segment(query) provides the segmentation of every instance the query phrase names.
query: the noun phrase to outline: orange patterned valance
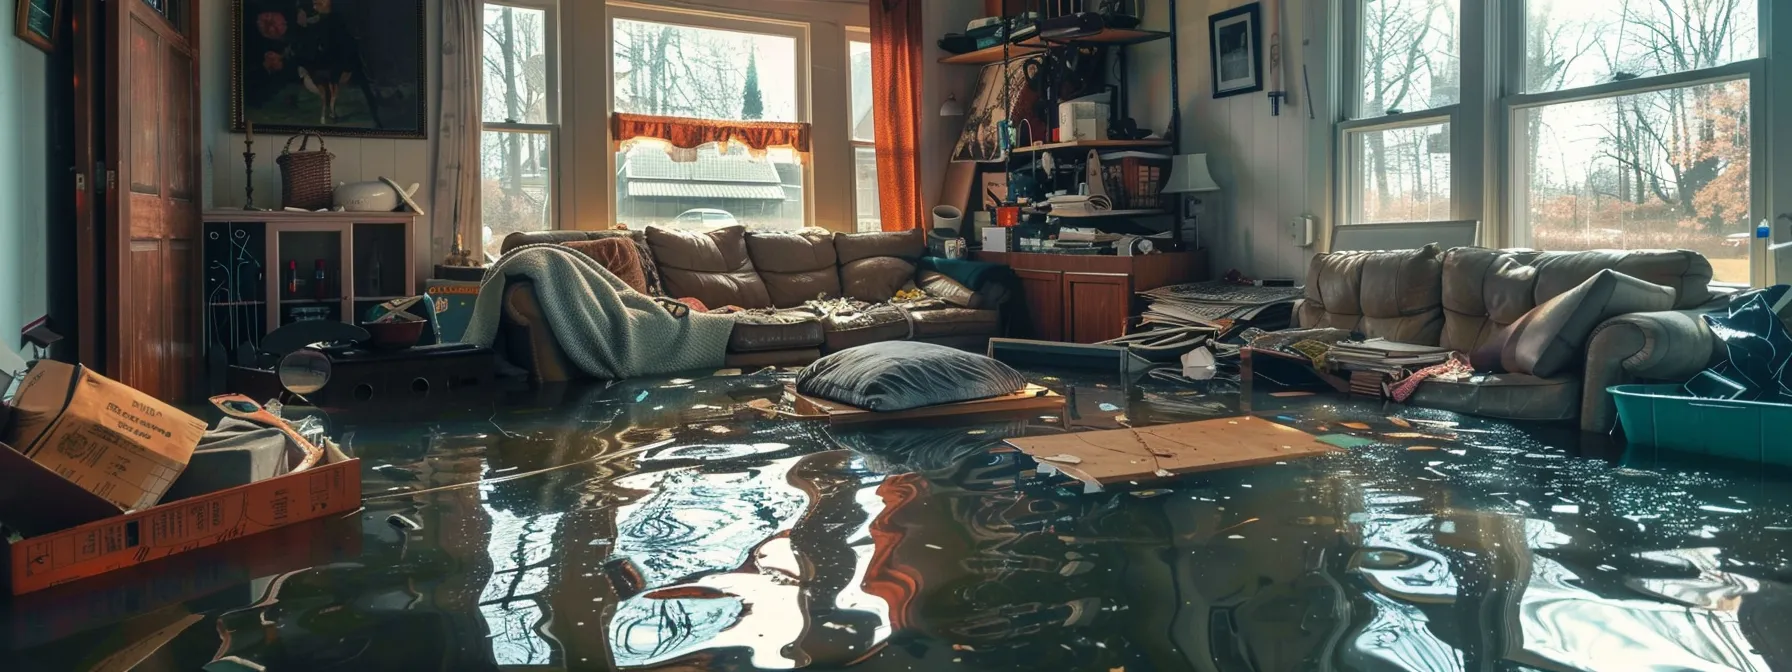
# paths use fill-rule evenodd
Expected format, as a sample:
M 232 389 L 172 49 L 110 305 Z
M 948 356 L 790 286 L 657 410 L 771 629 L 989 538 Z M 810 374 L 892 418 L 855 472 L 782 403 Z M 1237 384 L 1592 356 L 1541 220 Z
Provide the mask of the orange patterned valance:
M 732 142 L 746 146 L 754 157 L 763 156 L 769 148 L 791 148 L 801 155 L 809 154 L 811 147 L 811 126 L 807 123 L 714 120 L 615 113 L 612 117 L 612 137 L 616 143 L 616 150 L 621 151 L 634 142 L 643 140 L 662 141 L 671 145 L 670 153 L 674 161 L 686 162 L 697 160 L 697 148 L 714 143 L 725 145 Z

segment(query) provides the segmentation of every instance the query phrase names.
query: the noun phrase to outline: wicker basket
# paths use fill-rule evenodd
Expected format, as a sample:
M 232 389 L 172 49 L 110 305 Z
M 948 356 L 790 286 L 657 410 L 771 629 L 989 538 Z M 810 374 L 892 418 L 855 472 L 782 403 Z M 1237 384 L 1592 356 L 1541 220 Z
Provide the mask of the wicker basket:
M 290 137 L 276 163 L 281 169 L 282 181 L 283 207 L 298 208 L 306 210 L 326 209 L 332 206 L 334 185 L 331 170 L 333 156 L 324 146 L 323 137 L 308 132 Z M 319 150 L 308 151 L 309 140 L 315 136 L 319 142 Z M 302 140 L 298 151 L 292 151 L 293 140 Z
M 1169 172 L 1171 157 L 1124 156 L 1113 158 L 1103 157 L 1103 181 L 1115 209 L 1125 210 L 1140 209 L 1159 209 L 1162 203 L 1159 194 L 1164 187 L 1164 180 Z

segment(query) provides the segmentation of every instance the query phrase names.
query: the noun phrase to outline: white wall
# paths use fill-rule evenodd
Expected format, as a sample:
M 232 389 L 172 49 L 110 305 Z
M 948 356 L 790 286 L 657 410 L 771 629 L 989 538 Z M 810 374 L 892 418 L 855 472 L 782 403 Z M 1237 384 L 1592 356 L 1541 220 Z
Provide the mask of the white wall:
M 927 40 L 922 53 L 922 91 L 913 93 L 920 96 L 919 160 L 920 188 L 924 206 L 929 209 L 938 204 L 951 152 L 963 128 L 965 117 L 940 117 L 938 111 L 949 94 L 955 95 L 958 101 L 967 103 L 974 97 L 976 83 L 983 66 L 939 64 L 938 59 L 948 55 L 937 46 L 937 39 L 948 33 L 964 31 L 970 21 L 984 15 L 982 3 L 971 0 L 925 0 L 923 7 L 924 34 Z
M 47 55 L 14 36 L 12 5 L 0 12 L 0 94 L 0 178 L 0 347 L 18 350 L 17 334 L 21 325 L 47 313 L 47 196 L 48 130 L 46 106 Z
M 245 202 L 244 135 L 230 132 L 232 2 L 201 3 L 201 116 L 207 208 L 241 208 Z M 334 155 L 332 178 L 343 183 L 389 177 L 402 185 L 421 184 L 415 199 L 427 212 L 431 208 L 435 144 L 431 139 L 388 139 L 325 137 L 326 146 Z M 281 198 L 279 169 L 275 162 L 288 136 L 259 132 L 255 136 L 254 201 L 259 208 L 278 207 Z M 428 101 L 426 121 L 429 137 L 434 139 L 439 119 L 440 21 L 439 0 L 426 1 L 424 56 L 428 74 L 426 82 Z M 414 244 L 420 277 L 429 273 L 432 265 L 446 255 L 453 231 L 432 232 L 431 217 L 419 217 Z
M 1216 275 L 1234 267 L 1253 277 L 1304 278 L 1307 263 L 1316 249 L 1297 246 L 1290 223 L 1299 215 L 1314 215 L 1328 225 L 1328 164 L 1331 145 L 1326 0 L 1284 0 L 1288 96 L 1280 116 L 1270 116 L 1270 102 L 1263 92 L 1213 99 L 1207 17 L 1252 0 L 1181 0 L 1177 6 L 1184 153 L 1207 153 L 1214 178 L 1224 191 L 1208 201 L 1199 229 Z M 1142 125 L 1161 132 L 1169 119 L 1169 43 L 1162 41 L 1133 48 L 1132 74 L 1134 90 L 1132 112 Z M 1146 0 L 1145 28 L 1163 28 L 1169 24 L 1168 0 Z M 1308 102 L 1301 76 L 1301 66 L 1306 65 L 1313 89 L 1315 119 L 1308 120 Z

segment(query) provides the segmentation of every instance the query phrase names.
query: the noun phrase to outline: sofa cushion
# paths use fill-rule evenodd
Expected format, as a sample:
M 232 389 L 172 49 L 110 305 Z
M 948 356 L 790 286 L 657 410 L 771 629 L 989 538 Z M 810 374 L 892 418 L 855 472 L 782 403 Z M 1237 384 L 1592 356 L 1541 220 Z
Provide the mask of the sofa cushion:
M 825 356 L 798 373 L 795 383 L 798 392 L 874 411 L 887 412 L 993 397 L 1014 393 L 1027 385 L 1026 379 L 1010 366 L 991 358 L 933 344 L 913 342 L 886 342 L 859 347 Z
M 779 307 L 793 307 L 818 298 L 837 298 L 842 295 L 833 234 L 816 228 L 799 232 L 749 233 L 746 237 L 747 250 L 755 268 L 765 284 L 772 304 Z
M 878 305 L 861 312 L 837 312 L 822 318 L 825 337 L 823 349 L 827 352 L 834 352 L 872 343 L 906 340 L 912 336 L 913 327 L 906 311 L 891 305 Z
M 1479 248 L 1456 248 L 1445 255 L 1443 285 L 1445 324 L 1440 346 L 1470 353 L 1487 346 L 1488 340 L 1539 305 L 1583 283 L 1601 271 L 1609 269 L 1676 291 L 1675 309 L 1693 309 L 1710 301 L 1711 263 L 1698 253 L 1682 251 L 1629 251 L 1539 252 L 1528 250 L 1495 250 Z
M 883 232 L 848 234 L 837 234 L 834 239 L 838 259 L 843 295 L 849 298 L 875 303 L 889 301 L 897 291 L 913 285 L 916 274 L 916 265 L 924 250 L 924 237 L 920 230 L 903 232 Z
M 1580 410 L 1582 385 L 1578 374 L 1549 378 L 1511 373 L 1475 376 L 1465 381 L 1426 380 L 1407 401 L 1408 405 L 1511 420 L 1552 421 L 1574 419 Z
M 916 269 L 915 263 L 900 258 L 879 256 L 867 258 L 845 263 L 840 269 L 844 296 L 857 300 L 876 303 L 889 301 L 902 289 L 913 287 Z
M 1624 314 L 1668 310 L 1674 305 L 1676 293 L 1674 289 L 1646 282 L 1610 269 L 1598 272 L 1583 283 L 1546 301 L 1528 313 L 1512 326 L 1510 335 L 1502 351 L 1501 363 L 1507 371 L 1546 377 L 1570 373 L 1571 365 L 1580 358 L 1587 340 L 1596 327 L 1608 319 Z
M 643 294 L 650 294 L 646 282 L 641 256 L 634 242 L 621 237 L 567 241 L 562 245 L 584 254 L 615 275 L 631 288 Z
M 843 264 L 871 257 L 895 257 L 914 262 L 923 256 L 925 241 L 924 233 L 918 229 L 901 232 L 841 233 L 835 235 L 834 240 L 839 263 Z
M 749 311 L 736 314 L 736 323 L 729 342 L 729 351 L 739 353 L 818 348 L 824 341 L 823 325 L 818 317 L 809 312 L 780 310 L 776 311 Z
M 687 232 L 649 226 L 646 232 L 646 238 L 659 267 L 666 294 L 673 297 L 694 297 L 713 309 L 731 305 L 746 308 L 766 308 L 772 305 L 765 283 L 756 272 L 746 247 L 744 226 L 732 226 L 705 232 Z
M 1335 253 L 1315 257 L 1309 266 L 1304 298 L 1297 305 L 1297 318 L 1301 328 L 1334 328 L 1361 332 L 1370 337 L 1422 345 L 1437 345 L 1443 322 L 1441 299 L 1442 253 L 1434 244 L 1417 250 Z

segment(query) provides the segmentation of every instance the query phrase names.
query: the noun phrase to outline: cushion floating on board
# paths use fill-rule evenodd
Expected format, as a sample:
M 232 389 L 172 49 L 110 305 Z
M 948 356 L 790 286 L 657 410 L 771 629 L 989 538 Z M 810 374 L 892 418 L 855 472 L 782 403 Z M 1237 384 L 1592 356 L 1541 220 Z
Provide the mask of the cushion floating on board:
M 796 377 L 796 389 L 800 393 L 879 412 L 887 412 L 1008 395 L 1027 386 L 1027 380 L 1012 367 L 990 358 L 935 344 L 904 341 L 892 341 L 853 347 L 824 357 L 806 367 Z

